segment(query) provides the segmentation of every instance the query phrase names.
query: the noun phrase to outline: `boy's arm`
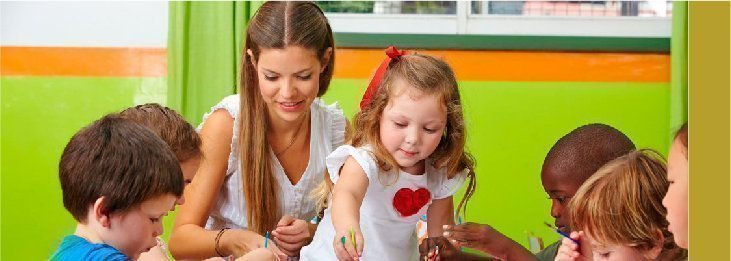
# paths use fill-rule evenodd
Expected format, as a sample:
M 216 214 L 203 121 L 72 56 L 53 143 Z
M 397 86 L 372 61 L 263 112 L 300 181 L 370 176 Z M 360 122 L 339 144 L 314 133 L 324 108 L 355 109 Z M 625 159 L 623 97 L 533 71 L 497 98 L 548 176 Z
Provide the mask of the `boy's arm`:
M 363 239 L 360 231 L 359 218 L 359 210 L 368 187 L 369 181 L 365 171 L 353 157 L 349 157 L 345 162 L 339 173 L 339 177 L 333 189 L 332 214 L 332 221 L 337 236 L 347 236 L 352 229 L 356 237 L 357 250 L 351 246 L 352 240 L 348 238 L 345 247 L 351 255 L 354 253 L 360 254 L 362 251 Z M 336 247 L 336 255 L 340 249 Z
M 536 260 L 536 257 L 529 251 L 516 242 L 489 226 L 490 225 L 468 222 L 455 226 L 446 226 L 444 235 L 457 247 L 469 247 L 491 255 L 504 260 Z
M 433 200 L 427 211 L 427 232 L 429 237 L 438 237 L 443 236 L 443 225 L 454 225 L 454 213 L 453 198 L 454 197 L 450 196 L 445 198 Z

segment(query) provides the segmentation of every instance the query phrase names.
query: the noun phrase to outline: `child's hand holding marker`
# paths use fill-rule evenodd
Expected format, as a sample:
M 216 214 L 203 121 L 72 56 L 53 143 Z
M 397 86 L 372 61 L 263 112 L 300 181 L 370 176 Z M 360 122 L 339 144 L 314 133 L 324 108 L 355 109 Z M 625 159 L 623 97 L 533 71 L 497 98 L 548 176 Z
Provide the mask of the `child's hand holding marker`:
M 583 230 L 578 232 L 572 232 L 569 237 L 564 237 L 562 240 L 561 245 L 557 253 L 555 260 L 558 261 L 575 261 L 592 260 L 592 255 L 591 251 L 587 245 L 589 244 L 579 244 L 585 236 Z
M 360 230 L 352 228 L 346 231 L 342 231 L 336 234 L 333 244 L 337 258 L 342 261 L 358 260 L 362 257 L 362 253 L 364 244 L 364 239 L 362 234 Z
M 428 237 L 420 244 L 419 249 L 420 256 L 419 260 L 437 261 L 456 260 L 460 260 L 464 259 L 461 255 L 461 251 L 451 244 L 446 238 L 442 237 Z

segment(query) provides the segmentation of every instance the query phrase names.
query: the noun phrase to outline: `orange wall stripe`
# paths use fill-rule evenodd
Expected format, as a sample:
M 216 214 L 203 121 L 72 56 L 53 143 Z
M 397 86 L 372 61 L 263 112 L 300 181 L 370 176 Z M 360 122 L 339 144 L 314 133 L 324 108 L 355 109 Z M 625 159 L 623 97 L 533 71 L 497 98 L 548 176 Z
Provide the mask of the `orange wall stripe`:
M 7 47 L 0 47 L 0 75 L 5 76 L 70 76 L 93 77 L 159 77 L 167 75 L 167 48 L 115 48 L 93 47 Z
M 421 52 L 443 58 L 449 62 L 460 81 L 579 81 L 602 82 L 670 82 L 670 56 L 666 54 L 604 53 L 517 52 L 497 51 L 429 50 Z M 158 77 L 167 75 L 167 50 L 162 48 L 32 47 L 0 47 L 0 76 L 67 76 L 114 77 Z M 370 78 L 375 68 L 385 56 L 382 50 L 364 49 L 337 49 L 335 78 Z
M 571 53 L 547 52 L 491 51 L 432 50 L 419 52 L 436 56 L 446 60 L 452 67 L 459 81 L 535 81 L 604 82 L 670 82 L 670 55 L 665 54 L 629 53 Z M 336 60 L 335 78 L 370 78 L 377 67 L 385 56 L 383 50 L 361 49 L 338 49 L 336 53 Z

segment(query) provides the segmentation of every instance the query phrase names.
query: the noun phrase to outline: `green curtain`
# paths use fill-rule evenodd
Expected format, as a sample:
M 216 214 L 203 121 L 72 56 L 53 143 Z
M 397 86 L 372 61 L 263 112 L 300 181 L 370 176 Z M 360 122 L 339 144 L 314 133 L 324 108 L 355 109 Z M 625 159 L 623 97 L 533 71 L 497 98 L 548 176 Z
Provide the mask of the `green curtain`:
M 674 134 L 681 125 L 686 122 L 688 113 L 687 104 L 688 85 L 687 70 L 688 59 L 687 58 L 687 28 L 688 23 L 687 18 L 687 2 L 681 1 L 673 2 L 672 25 L 671 48 L 671 78 L 670 101 L 670 140 L 672 140 Z
M 192 124 L 196 126 L 200 123 L 202 115 L 225 96 L 236 93 L 237 79 L 247 22 L 262 2 L 169 2 L 168 61 L 168 106 L 178 111 Z

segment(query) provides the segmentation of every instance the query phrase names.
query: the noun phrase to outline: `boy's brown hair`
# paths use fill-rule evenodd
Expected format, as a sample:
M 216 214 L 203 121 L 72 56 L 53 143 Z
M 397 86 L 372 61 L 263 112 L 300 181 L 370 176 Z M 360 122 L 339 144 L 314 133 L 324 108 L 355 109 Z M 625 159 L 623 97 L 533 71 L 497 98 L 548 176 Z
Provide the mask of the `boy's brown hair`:
M 59 177 L 62 190 L 64 206 L 78 222 L 86 222 L 89 206 L 101 197 L 105 198 L 101 212 L 108 215 L 117 212 L 123 212 L 149 199 L 169 193 L 178 197 L 182 196 L 184 185 L 182 172 L 175 156 L 166 144 L 155 134 L 147 128 L 137 123 L 122 118 L 115 113 L 103 117 L 76 133 L 65 147 L 59 163 Z
M 632 151 L 627 154 L 607 163 L 588 179 L 580 188 L 572 199 L 569 206 L 572 227 L 576 230 L 582 230 L 591 235 L 597 243 L 607 245 L 620 245 L 629 246 L 644 250 L 653 248 L 661 245 L 663 250 L 658 260 L 676 260 L 663 258 L 671 255 L 675 257 L 684 253 L 674 244 L 672 235 L 667 229 L 668 223 L 665 217 L 667 212 L 661 202 L 667 191 L 669 184 L 666 178 L 666 166 L 661 156 L 653 150 L 644 149 Z M 662 233 L 665 242 L 658 242 L 658 233 Z
M 201 143 L 201 139 L 191 124 L 186 121 L 182 116 L 175 111 L 169 108 L 156 103 L 151 103 L 140 105 L 126 109 L 120 113 L 120 117 L 134 121 L 150 129 L 162 139 L 167 144 L 174 153 L 180 163 L 192 158 L 201 156 L 202 154 L 200 147 Z

